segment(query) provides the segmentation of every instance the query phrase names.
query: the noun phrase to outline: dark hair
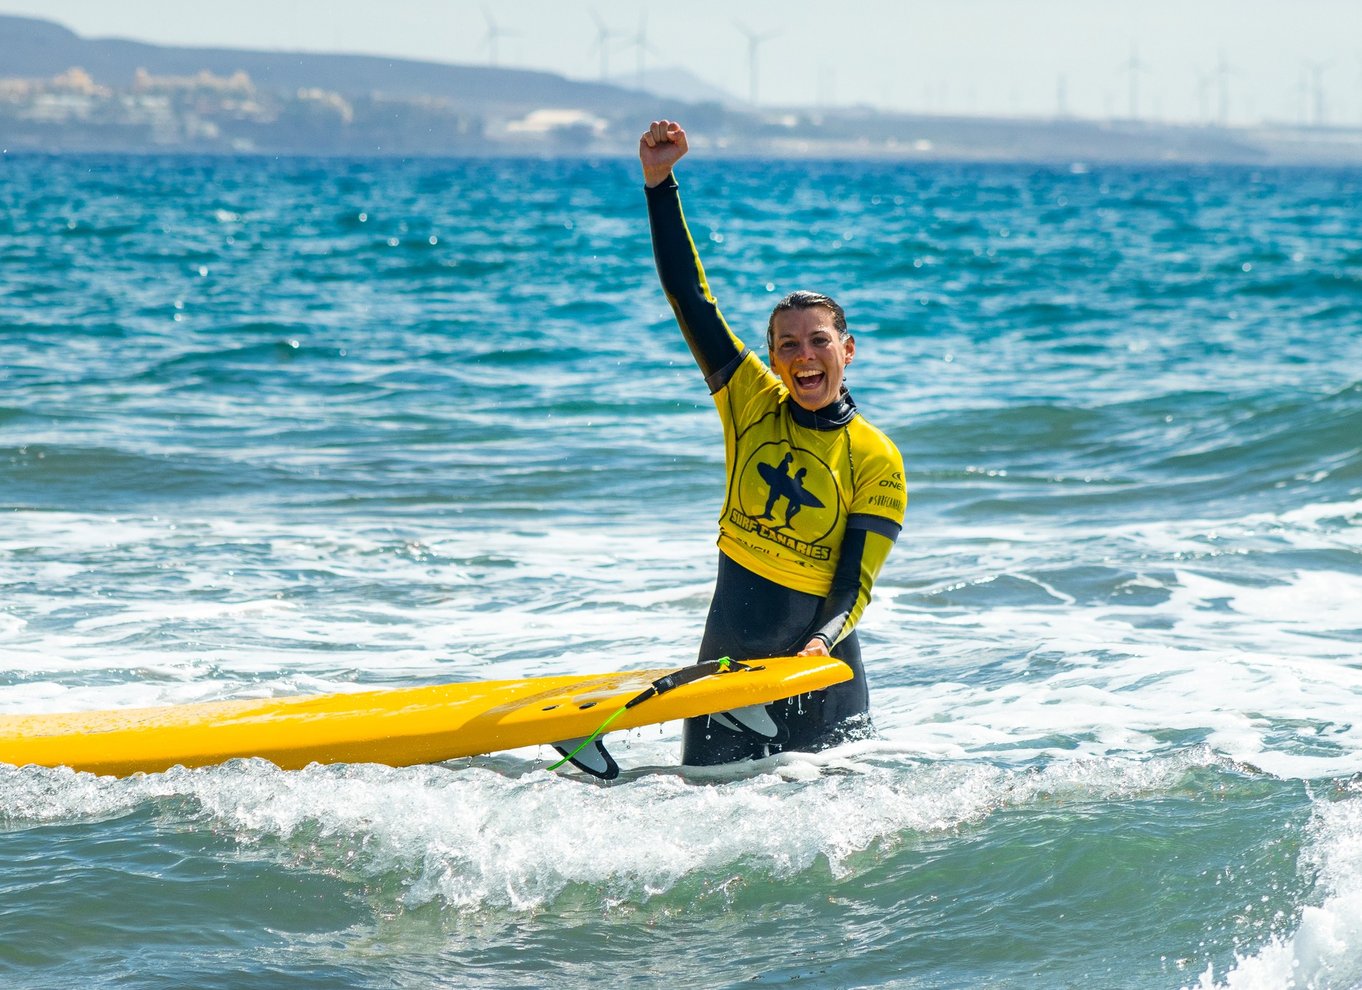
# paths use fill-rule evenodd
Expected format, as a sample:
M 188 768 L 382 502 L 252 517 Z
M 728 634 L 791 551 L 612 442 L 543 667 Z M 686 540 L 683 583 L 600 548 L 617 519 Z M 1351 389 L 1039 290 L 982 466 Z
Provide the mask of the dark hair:
M 833 315 L 834 327 L 843 340 L 850 337 L 844 310 L 831 297 L 824 294 L 805 290 L 797 290 L 786 295 L 775 305 L 768 319 L 767 336 L 768 349 L 774 349 L 774 324 L 777 314 L 784 311 L 808 309 L 821 307 L 829 310 Z

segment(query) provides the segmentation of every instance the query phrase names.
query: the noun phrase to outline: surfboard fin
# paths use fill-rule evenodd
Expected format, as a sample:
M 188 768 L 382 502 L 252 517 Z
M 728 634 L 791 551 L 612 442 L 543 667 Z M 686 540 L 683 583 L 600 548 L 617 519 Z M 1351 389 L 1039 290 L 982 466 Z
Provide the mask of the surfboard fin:
M 578 769 L 602 780 L 613 780 L 619 776 L 619 766 L 605 748 L 600 738 L 613 721 L 635 706 L 682 685 L 710 676 L 765 668 L 724 657 L 717 660 L 698 663 L 672 672 L 652 682 L 649 686 L 604 720 L 591 736 L 551 744 L 563 758 L 548 769 L 555 770 L 569 762 Z M 764 742 L 783 742 L 787 735 L 784 726 L 767 714 L 762 706 L 751 706 L 728 713 L 731 721 L 719 723 L 737 732 L 754 736 Z
M 727 729 L 768 744 L 783 743 L 788 737 L 788 729 L 782 722 L 774 719 L 766 705 L 753 705 L 745 707 L 712 714 L 710 719 Z
M 584 772 L 603 780 L 614 780 L 619 774 L 619 766 L 606 749 L 602 740 L 598 738 L 592 739 L 575 739 L 552 744 L 553 748 L 575 767 Z

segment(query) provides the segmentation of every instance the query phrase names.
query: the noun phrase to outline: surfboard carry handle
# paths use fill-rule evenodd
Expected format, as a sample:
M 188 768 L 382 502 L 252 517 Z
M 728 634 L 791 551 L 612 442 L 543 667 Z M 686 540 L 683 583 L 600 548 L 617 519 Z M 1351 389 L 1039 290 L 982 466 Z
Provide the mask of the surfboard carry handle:
M 717 660 L 699 663 L 682 668 L 654 681 L 650 686 L 625 704 L 625 711 L 644 701 L 662 694 L 684 684 L 709 676 L 745 670 L 757 670 L 765 668 L 724 657 Z
M 547 769 L 556 770 L 570 762 L 579 769 L 599 778 L 610 780 L 618 776 L 618 766 L 597 740 L 614 719 L 630 708 L 682 685 L 707 677 L 741 671 L 765 669 L 760 665 L 754 665 L 724 657 L 717 660 L 698 663 L 674 671 L 652 682 L 649 686 L 604 720 L 592 734 L 584 739 L 553 745 L 563 758 Z M 604 765 L 597 760 L 578 760 L 579 754 L 594 742 Z

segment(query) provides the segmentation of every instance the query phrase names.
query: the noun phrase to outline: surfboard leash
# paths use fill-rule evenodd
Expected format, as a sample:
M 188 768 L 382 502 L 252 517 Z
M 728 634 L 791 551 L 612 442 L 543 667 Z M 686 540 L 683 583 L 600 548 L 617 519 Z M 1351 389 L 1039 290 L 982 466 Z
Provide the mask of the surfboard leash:
M 645 689 L 606 718 L 594 732 L 584 739 L 570 752 L 559 749 L 564 755 L 562 759 L 550 766 L 548 770 L 557 770 L 577 757 L 587 746 L 596 741 L 616 718 L 635 706 L 680 686 L 706 677 L 740 671 L 765 669 L 762 665 L 754 665 L 735 660 L 726 656 L 714 661 L 702 662 L 679 669 L 654 681 Z

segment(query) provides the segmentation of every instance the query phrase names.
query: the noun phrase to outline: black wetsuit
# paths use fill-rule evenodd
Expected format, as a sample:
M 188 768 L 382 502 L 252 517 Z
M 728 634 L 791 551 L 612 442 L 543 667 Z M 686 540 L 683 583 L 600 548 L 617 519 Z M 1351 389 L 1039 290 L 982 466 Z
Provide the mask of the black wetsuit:
M 854 627 L 870 597 L 870 589 L 901 527 L 906 500 L 901 457 L 891 440 L 860 417 L 847 391 L 827 407 L 809 412 L 791 400 L 780 380 L 730 330 L 710 293 L 699 257 L 682 215 L 677 185 L 672 178 L 646 191 L 654 250 L 662 285 L 689 346 L 707 382 L 724 425 L 728 487 L 720 524 L 718 576 L 698 660 L 767 658 L 797 653 L 815 635 L 854 670 L 853 680 L 767 707 L 788 735 L 776 746 L 724 727 L 708 717 L 687 720 L 683 730 L 683 764 L 710 765 L 765 755 L 776 749 L 817 749 L 868 723 L 868 694 Z

